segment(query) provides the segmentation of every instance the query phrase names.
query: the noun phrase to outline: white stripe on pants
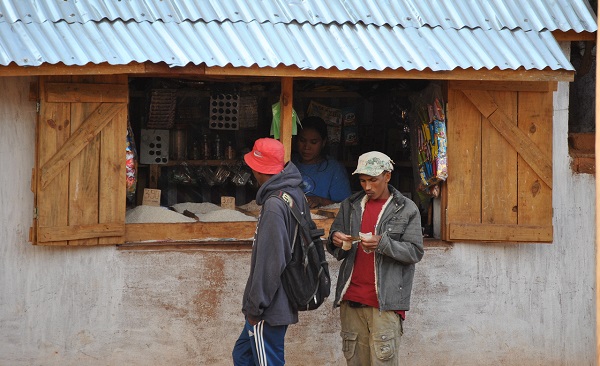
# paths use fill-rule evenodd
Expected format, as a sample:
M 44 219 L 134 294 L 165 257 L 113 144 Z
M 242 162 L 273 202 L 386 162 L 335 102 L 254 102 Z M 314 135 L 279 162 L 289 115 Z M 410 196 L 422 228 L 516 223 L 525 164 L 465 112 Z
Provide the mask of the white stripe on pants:
M 263 330 L 264 320 L 262 320 L 252 327 L 254 327 L 254 333 L 257 355 L 260 366 L 268 366 L 267 358 L 264 345 Z

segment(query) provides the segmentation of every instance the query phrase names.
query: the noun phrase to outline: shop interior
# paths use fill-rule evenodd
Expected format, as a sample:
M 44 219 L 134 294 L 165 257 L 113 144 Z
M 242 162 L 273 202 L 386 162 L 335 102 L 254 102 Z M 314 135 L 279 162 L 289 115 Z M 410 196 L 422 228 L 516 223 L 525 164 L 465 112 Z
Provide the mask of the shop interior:
M 243 154 L 250 151 L 256 139 L 276 135 L 281 82 L 277 79 L 262 81 L 204 81 L 162 78 L 131 78 L 129 84 L 130 95 L 129 112 L 127 176 L 127 223 L 153 222 L 240 221 L 255 219 L 258 208 L 253 201 L 258 187 L 249 169 L 243 161 Z M 346 168 L 353 193 L 361 189 L 358 179 L 352 176 L 359 155 L 367 151 L 376 150 L 386 153 L 395 163 L 391 184 L 418 204 L 421 211 L 424 236 L 433 236 L 433 198 L 439 197 L 439 185 L 446 177 L 444 100 L 439 83 L 423 80 L 383 80 L 379 81 L 302 79 L 294 79 L 293 106 L 296 122 L 300 123 L 306 116 L 319 115 L 326 121 L 328 133 L 326 153 L 340 162 Z M 136 210 L 149 205 L 167 209 L 169 217 L 136 214 Z M 314 212 L 316 216 L 334 213 L 337 206 L 333 205 Z M 214 207 L 228 208 L 229 216 L 216 215 Z M 292 155 L 297 144 L 293 136 Z

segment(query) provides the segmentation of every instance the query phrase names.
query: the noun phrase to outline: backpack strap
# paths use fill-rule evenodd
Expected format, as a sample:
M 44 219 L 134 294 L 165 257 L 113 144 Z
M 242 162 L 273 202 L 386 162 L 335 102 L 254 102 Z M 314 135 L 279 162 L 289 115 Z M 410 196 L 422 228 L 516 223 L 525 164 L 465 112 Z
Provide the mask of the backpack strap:
M 281 190 L 276 193 L 273 194 L 269 197 L 276 197 L 280 199 L 286 203 L 290 208 L 292 214 L 298 223 L 301 224 L 303 222 L 301 213 L 291 195 Z
M 289 209 L 297 224 L 296 225 L 293 238 L 291 242 L 292 251 L 294 250 L 296 242 L 295 238 L 296 238 L 299 231 L 306 241 L 307 240 L 305 232 L 303 229 L 303 225 L 304 221 L 302 216 L 293 198 L 286 192 L 281 190 L 276 193 L 271 194 L 269 197 L 275 197 L 283 201 Z
M 309 232 L 310 238 L 305 238 L 309 243 L 312 238 L 320 237 L 324 235 L 324 229 L 318 229 L 311 219 L 307 224 L 307 221 L 298 208 L 296 203 L 291 195 L 284 191 L 281 190 L 276 193 L 272 193 L 270 197 L 276 197 L 280 199 L 286 203 L 290 209 L 292 214 L 300 226 L 304 227 L 309 228 Z M 310 215 L 310 211 L 308 214 Z

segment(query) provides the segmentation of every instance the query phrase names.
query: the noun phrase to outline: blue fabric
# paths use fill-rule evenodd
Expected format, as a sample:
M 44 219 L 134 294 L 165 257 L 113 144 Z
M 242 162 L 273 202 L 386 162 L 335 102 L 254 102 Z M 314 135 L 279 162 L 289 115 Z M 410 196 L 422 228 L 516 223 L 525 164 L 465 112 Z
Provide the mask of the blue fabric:
M 307 196 L 317 196 L 329 199 L 335 202 L 340 202 L 351 195 L 351 190 L 347 172 L 345 167 L 336 160 L 329 157 L 317 164 L 303 164 L 299 162 L 298 156 L 295 156 L 293 161 L 302 175 L 302 183 L 301 187 Z
M 235 344 L 232 354 L 234 366 L 260 366 L 264 365 L 277 366 L 285 364 L 284 351 L 284 340 L 288 325 L 278 326 L 271 326 L 264 321 L 260 321 L 256 326 L 252 326 L 247 320 L 238 339 Z

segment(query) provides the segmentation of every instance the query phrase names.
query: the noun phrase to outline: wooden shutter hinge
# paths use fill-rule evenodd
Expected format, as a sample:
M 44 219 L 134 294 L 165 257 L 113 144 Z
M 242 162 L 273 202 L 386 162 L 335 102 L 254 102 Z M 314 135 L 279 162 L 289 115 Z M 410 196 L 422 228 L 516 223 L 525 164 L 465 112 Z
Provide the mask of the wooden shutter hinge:
M 40 113 L 41 105 L 40 101 L 37 101 L 36 104 L 36 113 L 38 114 Z
M 38 219 L 38 208 L 36 207 L 34 207 L 33 212 L 33 219 L 36 220 Z

